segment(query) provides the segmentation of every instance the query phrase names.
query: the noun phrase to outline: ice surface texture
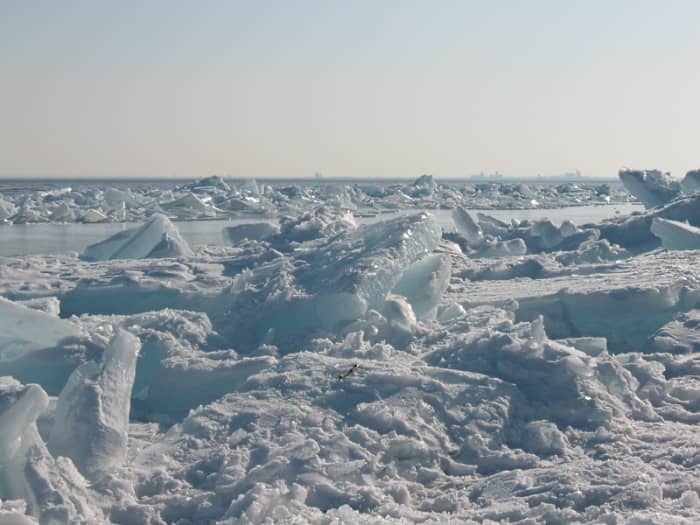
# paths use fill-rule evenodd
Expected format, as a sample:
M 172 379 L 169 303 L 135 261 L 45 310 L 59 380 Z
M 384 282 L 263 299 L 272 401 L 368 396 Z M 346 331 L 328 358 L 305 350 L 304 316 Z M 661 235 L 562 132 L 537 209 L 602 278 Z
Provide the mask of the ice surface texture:
M 426 177 L 415 183 L 365 192 L 357 188 L 273 188 L 251 183 L 236 187 L 214 177 L 158 197 L 177 214 L 219 212 L 274 201 L 283 212 L 278 228 L 242 227 L 227 245 L 205 247 L 176 258 L 138 259 L 153 253 L 169 223 L 162 219 L 99 245 L 100 260 L 87 262 L 73 255 L 3 258 L 0 270 L 0 330 L 0 481 L 0 523 L 489 523 L 697 523 L 700 519 L 697 473 L 700 380 L 697 251 L 658 250 L 661 241 L 686 249 L 698 224 L 698 197 L 690 194 L 642 214 L 597 224 L 555 224 L 548 220 L 501 221 L 484 213 L 453 212 L 457 231 L 443 232 L 432 216 L 419 212 L 360 227 L 346 210 L 369 203 L 459 201 L 450 188 Z M 478 194 L 512 202 L 547 198 L 548 192 L 580 198 L 587 194 L 568 184 L 533 193 L 526 185 L 495 189 L 485 183 Z M 109 214 L 133 213 L 147 203 L 146 193 L 99 191 Z M 51 195 L 45 205 L 53 210 L 71 191 Z M 109 258 L 120 250 L 127 258 Z

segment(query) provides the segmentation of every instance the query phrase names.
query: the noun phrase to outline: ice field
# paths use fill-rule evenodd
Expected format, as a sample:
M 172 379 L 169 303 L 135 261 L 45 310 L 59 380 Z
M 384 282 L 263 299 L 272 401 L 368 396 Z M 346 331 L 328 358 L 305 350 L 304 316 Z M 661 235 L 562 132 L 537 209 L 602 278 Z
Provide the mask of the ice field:
M 314 181 L 275 184 L 217 178 L 169 184 L 84 182 L 71 185 L 0 183 L 0 340 L 0 524 L 240 524 L 500 523 L 691 524 L 700 522 L 700 282 L 697 266 L 700 243 L 700 175 L 690 171 L 681 183 L 658 171 L 623 171 L 619 183 L 514 183 L 438 182 L 426 175 L 413 182 L 361 183 Z

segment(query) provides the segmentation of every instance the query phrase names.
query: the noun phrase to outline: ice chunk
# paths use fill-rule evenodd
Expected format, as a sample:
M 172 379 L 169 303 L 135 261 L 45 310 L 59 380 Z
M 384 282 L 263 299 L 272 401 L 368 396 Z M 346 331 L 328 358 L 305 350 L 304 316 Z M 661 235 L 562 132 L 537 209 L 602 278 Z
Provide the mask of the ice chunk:
M 449 257 L 440 255 L 435 255 L 424 258 L 407 268 L 401 279 L 391 292 L 404 296 L 411 305 L 418 319 L 433 320 L 436 315 L 438 303 L 449 284 L 451 273 L 451 267 Z
M 403 297 L 397 296 L 389 296 L 386 301 L 382 309 L 384 315 L 389 329 L 398 331 L 400 335 L 410 334 L 415 330 L 416 324 L 416 316 L 411 306 Z
M 0 363 L 15 359 L 28 352 L 53 347 L 66 338 L 78 336 L 80 332 L 76 326 L 67 321 L 37 310 L 28 308 L 20 304 L 12 302 L 0 297 Z
M 517 238 L 505 241 L 493 241 L 486 243 L 485 247 L 476 254 L 477 257 L 494 258 L 524 255 L 527 251 L 527 247 L 523 239 Z
M 531 235 L 540 239 L 541 248 L 545 250 L 549 250 L 561 243 L 564 238 L 559 229 L 548 219 L 544 219 L 536 222 L 531 226 L 530 231 Z
M 700 351 L 700 310 L 695 309 L 681 315 L 678 319 L 674 320 L 663 326 L 647 341 L 643 348 L 643 352 L 663 352 L 675 354 L 692 354 Z
M 0 499 L 8 499 L 23 491 L 23 487 L 14 485 L 23 477 L 22 471 L 13 471 L 13 466 L 23 469 L 27 447 L 32 446 L 34 435 L 27 430 L 33 425 L 40 414 L 48 406 L 49 398 L 39 385 L 22 385 L 12 378 L 5 376 L 0 378 L 0 481 Z M 10 487 L 9 491 L 3 487 Z
M 15 301 L 18 303 L 31 309 L 43 312 L 57 318 L 60 316 L 60 300 L 56 297 L 37 297 L 35 298 Z
M 136 196 L 129 190 L 124 191 L 111 187 L 104 189 L 104 199 L 106 204 L 112 209 L 117 209 L 123 206 L 127 208 L 137 208 L 143 204 L 142 200 Z
M 465 209 L 461 207 L 457 207 L 452 212 L 452 217 L 456 227 L 457 232 L 469 243 L 477 243 L 483 239 L 483 233 L 481 229 L 476 223 Z
M 23 385 L 11 378 L 0 376 L 0 523 L 36 523 L 29 520 L 30 516 L 36 517 L 41 524 L 88 523 L 104 523 L 104 518 L 101 511 L 88 494 L 86 482 L 67 458 L 54 459 L 49 453 L 37 429 L 37 417 L 49 406 L 49 399 L 44 391 L 37 385 Z M 8 501 L 17 499 L 25 501 L 24 508 L 17 508 L 14 519 L 28 511 L 29 516 L 24 516 L 28 521 L 10 521 L 4 512 Z
M 489 215 L 478 212 L 477 217 L 479 225 L 483 233 L 499 238 L 507 233 L 509 226 L 508 224 L 496 218 Z
M 437 187 L 432 175 L 423 175 L 416 179 L 413 183 L 408 190 L 408 193 L 415 197 L 428 196 L 432 195 L 435 191 Z
M 16 207 L 13 203 L 6 200 L 0 198 L 0 221 L 4 221 L 8 219 L 14 215 L 16 211 Z
M 267 239 L 280 232 L 280 228 L 278 226 L 265 222 L 261 222 L 259 223 L 243 224 L 230 227 L 224 228 L 223 233 L 225 239 L 234 244 L 239 243 L 246 239 L 256 241 Z
M 162 209 L 177 216 L 182 218 L 203 217 L 207 217 L 216 216 L 220 211 L 215 207 L 207 203 L 200 197 L 192 193 L 187 194 L 173 201 L 161 204 Z
M 120 329 L 105 350 L 101 364 L 91 360 L 77 368 L 70 377 L 58 399 L 55 414 L 55 423 L 51 430 L 48 442 L 49 449 L 54 456 L 65 456 L 71 458 L 78 469 L 86 478 L 96 481 L 108 474 L 121 465 L 126 457 L 131 391 L 135 376 L 136 359 L 141 345 L 138 338 Z
M 660 239 L 663 247 L 672 250 L 695 250 L 700 249 L 700 229 L 685 223 L 656 217 L 652 219 L 651 232 Z
M 254 271 L 240 277 L 240 292 L 235 295 L 224 331 L 236 338 L 238 348 L 258 344 L 264 339 L 277 345 L 292 335 L 311 334 L 318 330 L 332 328 L 339 322 L 359 319 L 369 309 L 380 310 L 388 293 L 393 289 L 409 266 L 429 254 L 437 247 L 441 237 L 441 228 L 430 214 L 422 213 L 351 229 L 345 226 L 339 233 L 334 225 L 317 230 L 313 228 L 314 234 L 322 237 L 303 244 L 293 253 L 294 259 L 285 257 L 257 267 Z
M 668 173 L 663 173 L 657 170 L 625 170 L 619 171 L 619 177 L 628 191 L 638 198 L 641 203 L 647 208 L 651 208 L 661 206 L 672 200 L 680 195 L 681 189 L 680 183 L 672 178 Z
M 75 213 L 73 209 L 65 202 L 63 202 L 50 214 L 49 219 L 55 222 L 71 222 L 75 220 Z
M 126 230 L 96 244 L 89 246 L 80 257 L 87 260 L 128 259 L 128 258 L 177 257 L 192 255 L 192 251 L 177 229 L 167 217 L 161 214 L 155 214 L 149 221 L 139 228 Z
M 101 211 L 96 209 L 89 209 L 82 215 L 81 220 L 86 223 L 96 223 L 103 222 L 107 220 L 107 216 Z
M 576 226 L 571 220 L 566 220 L 562 222 L 559 228 L 559 232 L 564 240 L 565 239 L 574 235 L 579 232 L 578 228 Z
M 187 185 L 185 187 L 193 191 L 200 191 L 217 190 L 226 192 L 230 191 L 230 186 L 224 181 L 222 177 L 215 175 L 208 177 L 204 178 Z
M 685 192 L 690 193 L 700 190 L 700 170 L 692 170 L 688 171 L 681 183 L 682 190 Z

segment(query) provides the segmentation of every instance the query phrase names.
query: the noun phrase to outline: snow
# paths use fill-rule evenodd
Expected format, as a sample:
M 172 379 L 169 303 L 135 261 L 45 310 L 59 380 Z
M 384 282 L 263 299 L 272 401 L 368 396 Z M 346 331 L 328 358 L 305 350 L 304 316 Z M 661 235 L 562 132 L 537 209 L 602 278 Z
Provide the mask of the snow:
M 645 212 L 595 223 L 549 220 L 547 210 L 523 220 L 468 210 L 467 197 L 507 207 L 519 202 L 567 202 L 590 195 L 615 195 L 615 188 L 589 190 L 583 185 L 477 184 L 459 189 L 426 176 L 414 182 L 363 189 L 334 183 L 323 189 L 299 185 L 273 186 L 252 181 L 235 184 L 213 177 L 164 191 L 85 188 L 10 199 L 20 212 L 48 221 L 68 210 L 77 216 L 98 207 L 112 221 L 118 213 L 145 223 L 75 254 L 2 257 L 0 269 L 0 523 L 312 523 L 697 523 L 700 519 L 697 426 L 700 422 L 700 282 L 695 241 L 700 223 L 697 194 L 680 195 Z M 162 210 L 168 202 L 172 216 L 217 218 L 239 207 L 259 210 L 239 226 L 223 230 L 220 244 L 189 249 Z M 444 221 L 417 206 L 445 202 Z M 370 208 L 377 212 L 368 225 L 357 214 Z

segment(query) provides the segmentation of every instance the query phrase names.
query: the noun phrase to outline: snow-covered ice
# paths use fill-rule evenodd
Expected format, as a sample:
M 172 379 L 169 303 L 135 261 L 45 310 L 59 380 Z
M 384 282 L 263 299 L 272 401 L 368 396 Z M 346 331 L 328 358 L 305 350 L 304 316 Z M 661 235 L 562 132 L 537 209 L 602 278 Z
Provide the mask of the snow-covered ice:
M 443 184 L 426 175 L 411 183 L 379 185 L 271 185 L 251 180 L 233 184 L 216 176 L 167 189 L 66 187 L 1 197 L 0 222 L 53 221 L 135 221 L 138 225 L 77 253 L 0 257 L 0 523 L 236 524 L 279 523 L 520 523 L 691 524 L 700 522 L 700 438 L 700 279 L 697 270 L 700 230 L 700 199 L 687 176 L 681 190 L 657 172 L 625 172 L 625 183 L 649 210 L 603 221 L 549 220 L 546 212 L 527 218 L 496 217 L 487 209 L 608 201 L 625 202 L 633 197 L 618 188 L 597 184 Z M 188 245 L 171 219 L 216 219 L 239 215 L 245 222 L 222 229 L 219 245 Z M 447 225 L 426 210 L 444 207 Z

